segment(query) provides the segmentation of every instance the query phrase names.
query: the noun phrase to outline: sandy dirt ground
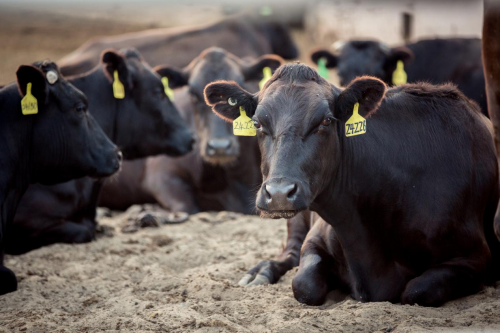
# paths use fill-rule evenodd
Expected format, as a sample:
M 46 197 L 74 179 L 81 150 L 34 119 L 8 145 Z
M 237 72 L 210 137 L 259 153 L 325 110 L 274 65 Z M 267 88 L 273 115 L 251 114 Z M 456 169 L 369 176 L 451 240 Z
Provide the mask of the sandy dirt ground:
M 299 304 L 292 296 L 291 282 L 296 270 L 290 271 L 277 285 L 243 288 L 236 285 L 244 273 L 260 261 L 278 255 L 286 234 L 285 222 L 227 213 L 194 215 L 187 223 L 143 229 L 133 234 L 120 233 L 121 228 L 127 218 L 127 213 L 101 219 L 102 223 L 115 228 L 114 237 L 104 237 L 92 243 L 83 245 L 54 245 L 20 256 L 7 256 L 6 264 L 18 274 L 20 291 L 0 297 L 0 332 L 97 332 L 101 331 L 168 332 L 487 332 L 500 331 L 500 285 L 486 288 L 476 295 L 451 302 L 438 309 L 383 303 L 360 303 L 333 291 L 323 307 L 310 307 Z M 170 21 L 140 20 L 115 21 L 103 16 L 84 13 L 79 17 L 67 13 L 75 13 L 64 8 L 48 13 L 39 7 L 22 9 L 0 6 L 0 84 L 11 81 L 19 64 L 47 58 L 58 59 L 91 37 L 108 34 L 115 34 L 163 25 Z M 302 32 L 295 32 L 306 60 L 310 41 Z

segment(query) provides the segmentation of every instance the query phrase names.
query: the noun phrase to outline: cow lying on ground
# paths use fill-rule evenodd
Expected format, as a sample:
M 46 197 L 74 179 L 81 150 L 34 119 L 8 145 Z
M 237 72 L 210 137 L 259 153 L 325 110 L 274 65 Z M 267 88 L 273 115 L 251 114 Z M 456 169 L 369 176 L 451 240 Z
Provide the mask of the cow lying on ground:
M 328 83 L 309 67 L 301 64 L 290 64 L 280 67 L 259 93 L 251 94 L 232 82 L 215 82 L 205 88 L 206 100 L 222 118 L 232 120 L 238 116 L 240 105 L 254 118 L 262 159 L 263 182 L 255 203 L 263 217 L 291 218 L 308 209 L 316 212 L 327 222 L 315 224 L 302 247 L 299 271 L 293 281 L 294 296 L 301 302 L 313 305 L 321 304 L 331 289 L 346 289 L 358 301 L 387 301 L 428 306 L 437 306 L 449 300 L 474 293 L 497 276 L 499 242 L 493 234 L 493 218 L 498 200 L 498 169 L 489 120 L 480 113 L 478 107 L 452 85 L 433 86 L 425 83 L 403 85 L 387 90 L 383 81 L 370 77 L 359 77 L 342 90 Z
M 3 244 L 9 236 L 6 230 L 13 219 L 18 204 L 24 192 L 30 183 L 52 184 L 83 176 L 101 177 L 111 175 L 120 168 L 121 154 L 115 145 L 107 138 L 91 115 L 87 111 L 87 99 L 81 92 L 62 78 L 55 64 L 47 62 L 37 65 L 42 69 L 32 66 L 20 66 L 17 72 L 17 84 L 13 83 L 0 90 L 0 148 L 1 152 L 0 167 L 0 227 L 0 295 L 17 290 L 17 279 L 13 272 L 3 265 Z M 29 102 L 24 109 L 28 114 L 24 116 L 21 106 L 22 97 L 31 94 L 37 100 Z
M 154 72 L 135 50 L 125 50 L 119 53 L 110 50 L 103 53 L 102 63 L 89 73 L 68 80 L 87 95 L 91 112 L 106 133 L 123 152 L 125 160 L 165 153 L 175 156 L 185 154 L 191 150 L 193 139 L 192 134 L 180 116 L 176 108 L 166 95 L 163 85 L 158 74 Z M 22 198 L 13 223 L 9 226 L 9 236 L 6 240 L 5 248 L 7 253 L 18 254 L 57 242 L 72 243 L 90 242 L 95 237 L 97 202 L 102 183 L 87 177 L 54 186 L 32 185 Z M 125 84 L 125 95 L 123 99 L 114 98 L 112 85 L 116 70 L 121 82 Z
M 173 88 L 187 86 L 175 91 L 175 101 L 181 113 L 191 127 L 198 135 L 199 139 L 193 152 L 183 157 L 174 159 L 164 156 L 149 158 L 142 163 L 124 163 L 123 170 L 116 180 L 105 184 L 99 205 L 115 209 L 124 209 L 133 204 L 155 201 L 171 211 L 180 211 L 192 214 L 200 211 L 213 210 L 226 210 L 247 213 L 254 213 L 253 190 L 262 182 L 259 169 L 260 159 L 256 140 L 252 137 L 237 137 L 232 134 L 232 126 L 217 117 L 205 103 L 203 97 L 203 89 L 208 83 L 218 80 L 233 80 L 256 91 L 258 86 L 247 81 L 262 79 L 263 67 L 278 68 L 283 60 L 276 56 L 265 56 L 253 61 L 244 62 L 230 53 L 220 48 L 209 48 L 203 52 L 186 67 L 180 70 L 167 66 L 157 68 L 158 73 L 169 78 L 169 82 Z
M 316 64 L 320 58 L 325 58 L 327 68 L 337 68 L 341 85 L 345 86 L 357 76 L 366 75 L 376 76 L 388 84 L 392 84 L 392 76 L 399 60 L 403 62 L 408 82 L 428 82 L 434 84 L 453 82 L 465 95 L 478 103 L 483 113 L 487 116 L 487 110 L 484 77 L 481 56 L 481 40 L 476 38 L 456 38 L 452 39 L 437 39 L 423 40 L 399 47 L 389 48 L 380 42 L 364 40 L 350 41 L 344 44 L 339 42 L 335 55 L 326 50 L 315 51 L 310 57 Z
M 101 52 L 108 48 L 120 49 L 127 47 L 134 47 L 138 49 L 150 65 L 155 66 L 167 63 L 178 68 L 184 67 L 204 50 L 213 46 L 224 48 L 239 57 L 255 57 L 266 54 L 276 54 L 286 59 L 293 59 L 298 57 L 298 51 L 287 27 L 283 24 L 275 22 L 268 18 L 245 15 L 237 15 L 229 17 L 214 24 L 191 28 L 173 28 L 155 29 L 115 36 L 105 37 L 91 40 L 58 62 L 64 75 L 72 75 L 85 72 L 95 67 L 98 63 Z

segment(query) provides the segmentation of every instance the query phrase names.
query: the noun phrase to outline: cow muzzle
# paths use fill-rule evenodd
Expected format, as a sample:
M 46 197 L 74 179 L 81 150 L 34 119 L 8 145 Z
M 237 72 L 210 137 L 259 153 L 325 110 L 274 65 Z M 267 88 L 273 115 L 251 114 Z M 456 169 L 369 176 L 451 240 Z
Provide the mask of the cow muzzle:
M 229 138 L 211 138 L 206 141 L 204 156 L 204 159 L 213 164 L 217 164 L 222 165 L 230 163 L 236 161 L 239 153 L 238 144 L 235 139 Z
M 261 213 L 261 217 L 276 218 L 291 218 L 296 215 L 299 211 L 306 210 L 308 206 L 306 202 L 306 193 L 307 191 L 301 183 L 284 178 L 273 178 L 263 183 L 263 184 L 257 198 L 257 207 Z

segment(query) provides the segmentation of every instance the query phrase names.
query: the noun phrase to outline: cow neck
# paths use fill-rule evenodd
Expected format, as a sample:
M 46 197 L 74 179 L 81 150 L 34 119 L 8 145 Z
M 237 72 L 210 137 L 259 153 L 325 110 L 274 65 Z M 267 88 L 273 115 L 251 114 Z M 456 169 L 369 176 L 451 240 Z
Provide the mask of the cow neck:
M 67 79 L 87 96 L 89 105 L 89 111 L 96 120 L 107 136 L 117 145 L 117 134 L 118 116 L 119 108 L 122 102 L 113 96 L 113 91 L 112 84 L 104 73 L 103 66 L 99 65 L 88 73 Z

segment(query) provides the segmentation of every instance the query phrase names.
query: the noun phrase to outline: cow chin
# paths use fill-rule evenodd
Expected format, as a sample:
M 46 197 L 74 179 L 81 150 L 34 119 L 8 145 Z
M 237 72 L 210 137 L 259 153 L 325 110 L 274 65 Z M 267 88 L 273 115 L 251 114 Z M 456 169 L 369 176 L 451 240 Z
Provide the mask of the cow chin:
M 226 166 L 231 166 L 237 163 L 238 155 L 227 155 L 209 156 L 205 154 L 202 155 L 204 161 L 210 164 L 217 166 L 225 167 Z
M 298 210 L 286 211 L 270 211 L 260 210 L 260 216 L 261 218 L 280 219 L 290 219 L 292 218 L 300 212 Z

